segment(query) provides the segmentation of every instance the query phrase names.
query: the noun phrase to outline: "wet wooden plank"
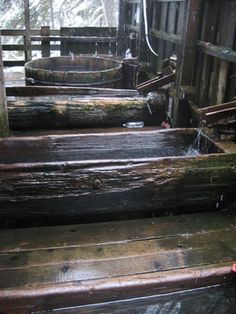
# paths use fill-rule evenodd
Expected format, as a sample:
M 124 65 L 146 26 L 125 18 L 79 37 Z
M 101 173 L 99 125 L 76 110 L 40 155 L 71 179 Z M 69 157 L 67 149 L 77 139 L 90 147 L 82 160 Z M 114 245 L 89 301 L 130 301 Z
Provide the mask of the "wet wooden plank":
M 175 69 L 171 69 L 173 68 L 170 66 L 169 66 L 165 68 L 160 72 L 159 71 L 158 76 L 150 80 L 144 82 L 136 86 L 138 91 L 143 93 L 144 92 L 155 91 L 159 88 L 170 83 L 171 82 L 173 82 L 175 78 Z
M 197 232 L 199 235 L 207 233 L 209 234 L 216 231 L 222 231 L 228 228 L 229 224 L 233 228 L 236 224 L 236 215 L 235 211 L 221 212 L 211 212 L 207 213 L 207 220 L 205 214 L 183 215 L 177 216 L 171 216 L 167 218 L 157 218 L 137 220 L 132 220 L 117 222 L 104 222 L 93 224 L 91 229 L 91 224 L 85 224 L 64 226 L 60 226 L 20 229 L 14 229 L 14 233 L 7 230 L 0 230 L 0 253 L 29 252 L 38 251 L 46 249 L 54 249 L 104 245 L 118 243 L 128 243 L 134 241 L 139 241 L 157 239 L 170 238 L 178 236 L 180 238 L 189 234 L 191 236 Z
M 32 97 L 46 95 L 80 95 L 95 96 L 93 95 L 104 97 L 139 97 L 139 93 L 133 89 L 117 89 L 107 88 L 85 87 L 79 87 L 47 86 L 23 86 L 19 87 L 6 87 L 6 96 L 14 96 L 25 97 L 30 96 Z
M 3 290 L 15 288 L 21 288 L 31 285 L 55 284 L 110 278 L 129 276 L 148 273 L 166 271 L 174 269 L 180 269 L 205 265 L 210 264 L 213 259 L 215 263 L 230 262 L 233 264 L 236 256 L 236 248 L 232 246 L 234 245 L 235 232 L 228 232 L 227 235 L 223 232 L 214 237 L 211 233 L 210 239 L 204 236 L 201 242 L 197 236 L 196 241 L 200 246 L 194 246 L 194 242 L 189 239 L 185 243 L 181 238 L 179 244 L 176 240 L 171 248 L 163 246 L 164 240 L 154 244 L 149 253 L 145 246 L 151 246 L 147 243 L 140 243 L 134 249 L 133 256 L 121 255 L 130 249 L 131 245 L 125 244 L 122 251 L 113 243 L 113 248 L 117 248 L 118 252 L 113 251 L 114 256 L 105 255 L 106 248 L 102 247 L 95 248 L 94 260 L 88 260 L 86 254 L 83 258 L 86 249 L 78 249 L 79 253 L 72 249 L 68 252 L 59 251 L 54 253 L 54 256 L 48 252 L 40 252 L 34 263 L 28 253 L 11 254 L 5 259 L 0 257 L 0 263 L 4 264 L 0 269 L 0 289 Z M 158 250 L 155 252 L 154 248 L 160 245 L 164 251 Z M 22 265 L 21 261 L 27 260 L 27 264 Z M 92 248 L 87 248 L 92 256 Z M 8 266 L 9 262 L 14 265 L 12 268 Z M 15 259 L 19 260 L 15 263 L 11 261 Z M 104 255 L 99 260 L 99 255 Z
M 200 119 L 210 127 L 227 125 L 235 123 L 236 119 L 236 113 L 235 115 L 236 109 L 236 101 L 231 101 L 233 102 L 228 102 L 223 104 L 213 105 L 212 106 L 203 108 L 199 110 Z
M 174 221 L 173 217 L 157 218 L 139 222 L 138 227 L 149 233 L 150 225 L 154 221 L 155 238 L 150 237 L 140 241 L 138 228 L 136 232 L 138 237 L 131 240 L 128 237 L 134 221 L 116 222 L 106 223 L 109 229 L 116 224 L 117 231 L 114 239 L 110 240 L 110 234 L 106 233 L 107 241 L 99 242 L 105 235 L 104 224 L 91 224 L 86 226 L 87 239 L 98 235 L 98 243 L 87 242 L 82 226 L 77 226 L 77 232 L 72 234 L 75 242 L 68 242 L 67 234 L 62 231 L 69 227 L 62 227 L 60 236 L 62 241 L 64 236 L 64 245 L 57 248 L 51 248 L 50 242 L 56 241 L 59 231 L 59 227 L 51 227 L 51 233 L 46 236 L 43 231 L 50 230 L 50 228 L 38 228 L 32 229 L 0 231 L 4 233 L 9 232 L 11 236 L 10 247 L 17 245 L 18 237 L 19 232 L 32 241 L 30 245 L 35 246 L 34 250 L 16 250 L 12 253 L 0 253 L 0 300 L 4 310 L 15 309 L 47 310 L 55 308 L 115 300 L 130 297 L 135 297 L 176 291 L 218 284 L 230 281 L 232 277 L 231 266 L 236 257 L 236 250 L 234 242 L 235 234 L 235 211 L 215 213 L 207 216 L 210 220 L 206 219 L 206 214 L 189 215 L 181 218 L 189 219 L 185 228 L 190 227 L 190 232 L 186 234 L 182 228 L 186 222 L 178 223 L 175 231 L 170 236 L 168 229 Z M 120 230 L 126 231 L 127 239 L 122 240 Z M 38 246 L 39 237 L 30 236 L 42 234 L 41 242 L 42 247 Z M 5 248 L 9 250 L 8 243 Z M 164 233 L 158 232 L 165 229 Z M 83 238 L 84 244 L 80 245 Z
M 13 273 L 32 272 L 32 276 L 26 279 L 27 283 L 35 280 L 36 274 L 42 275 L 47 270 L 51 275 L 46 276 L 45 282 L 53 280 L 65 265 L 71 268 L 80 269 L 80 275 L 86 280 L 97 276 L 92 270 L 98 267 L 98 262 L 105 265 L 103 272 L 98 271 L 98 276 L 103 276 L 104 272 L 108 277 L 123 276 L 127 270 L 130 275 L 133 271 L 138 274 L 143 264 L 148 264 L 141 271 L 142 273 L 154 271 L 159 271 L 176 268 L 182 268 L 211 263 L 213 256 L 215 262 L 229 261 L 233 262 L 236 255 L 236 248 L 234 245 L 234 239 L 236 234 L 235 227 L 232 222 L 230 229 L 221 231 L 216 229 L 195 234 L 188 233 L 158 239 L 138 240 L 108 243 L 97 244 L 93 245 L 74 245 L 72 248 L 67 246 L 54 248 L 46 247 L 40 250 L 7 252 L 0 253 L 0 277 L 1 275 L 0 287 L 7 288 L 11 285 L 17 286 L 18 284 L 23 285 L 21 281 L 14 280 L 14 275 L 11 281 L 7 273 Z M 114 263 L 118 264 L 116 270 L 109 266 Z M 68 281 L 68 274 L 65 270 L 66 278 L 62 281 Z M 82 280 L 79 276 L 77 272 L 77 279 Z M 75 275 L 72 271 L 71 276 Z
M 178 291 L 185 289 L 195 289 L 201 287 L 226 283 L 232 280 L 231 263 L 222 263 L 218 264 L 206 265 L 203 267 L 193 267 L 189 269 L 182 269 L 163 272 L 158 272 L 115 278 L 85 281 L 60 284 L 61 285 L 46 285 L 34 286 L 34 289 L 30 286 L 24 289 L 13 289 L 0 292 L 0 299 L 3 310 L 10 311 L 14 310 L 15 314 L 17 309 L 21 314 L 23 310 L 31 311 L 36 309 L 41 310 L 65 307 L 109 301 L 121 299 L 127 299 L 127 297 L 138 297 L 153 294 L 157 294 Z

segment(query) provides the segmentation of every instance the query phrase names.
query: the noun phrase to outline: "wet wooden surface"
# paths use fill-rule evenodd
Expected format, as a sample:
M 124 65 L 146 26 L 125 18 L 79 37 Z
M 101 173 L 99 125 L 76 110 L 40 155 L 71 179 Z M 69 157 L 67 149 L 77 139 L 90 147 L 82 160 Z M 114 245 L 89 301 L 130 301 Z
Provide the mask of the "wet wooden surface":
M 9 117 L 9 121 L 11 130 L 40 129 L 71 128 L 94 127 L 110 127 L 121 126 L 128 121 L 143 121 L 145 125 L 160 125 L 165 119 L 166 99 L 164 95 L 160 94 L 156 99 L 148 104 L 146 100 L 142 97 L 113 97 L 101 98 L 93 96 L 82 98 L 78 96 L 59 95 L 49 96 L 21 97 L 8 97 L 7 102 Z
M 113 89 L 109 88 L 103 89 L 105 88 L 87 87 L 75 87 L 43 86 L 45 87 L 39 86 L 13 86 L 11 87 L 6 87 L 6 95 L 9 96 L 32 97 L 45 95 L 83 95 L 92 96 L 97 95 L 95 96 L 110 97 L 138 97 L 139 93 L 133 89 Z
M 218 149 L 211 143 L 207 143 L 207 150 L 212 144 L 213 154 L 199 155 L 195 156 L 187 153 L 195 139 L 195 133 L 190 130 L 169 130 L 161 131 L 114 133 L 106 133 L 33 137 L 14 137 L 0 140 L 0 178 L 1 182 L 0 195 L 0 205 L 1 227 L 15 226 L 10 223 L 16 221 L 16 226 L 21 226 L 28 223 L 35 225 L 46 225 L 54 223 L 67 223 L 93 220 L 110 219 L 109 215 L 116 217 L 123 215 L 149 215 L 153 214 L 162 215 L 167 211 L 175 212 L 182 208 L 198 210 L 206 205 L 214 209 L 219 209 L 235 201 L 235 154 L 225 154 L 217 153 Z
M 2 311 L 25 310 L 42 310 L 115 300 L 194 288 L 227 282 L 232 278 L 231 265 L 236 258 L 235 236 L 236 218 L 235 210 L 222 212 L 171 217 L 80 225 L 62 226 L 7 230 L 0 230 L 0 302 Z

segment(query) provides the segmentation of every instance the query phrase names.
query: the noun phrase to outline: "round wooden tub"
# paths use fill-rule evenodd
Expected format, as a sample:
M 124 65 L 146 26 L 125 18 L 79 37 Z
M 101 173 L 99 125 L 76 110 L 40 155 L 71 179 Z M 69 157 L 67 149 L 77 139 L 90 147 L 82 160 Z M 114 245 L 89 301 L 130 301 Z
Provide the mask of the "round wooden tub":
M 25 63 L 26 85 L 45 85 L 68 86 L 93 86 L 112 87 L 110 88 L 120 87 L 122 76 L 122 64 L 118 61 L 106 58 L 87 56 L 63 56 L 59 57 L 51 57 L 38 59 Z

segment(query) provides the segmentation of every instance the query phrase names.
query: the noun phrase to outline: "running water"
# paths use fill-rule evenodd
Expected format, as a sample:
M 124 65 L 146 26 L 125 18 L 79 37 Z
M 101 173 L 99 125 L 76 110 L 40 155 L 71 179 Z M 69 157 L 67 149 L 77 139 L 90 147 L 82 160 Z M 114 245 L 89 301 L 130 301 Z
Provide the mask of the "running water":
M 189 146 L 188 150 L 186 151 L 185 156 L 193 156 L 200 155 L 202 150 L 202 144 L 201 137 L 203 136 L 202 129 L 203 131 L 203 126 L 201 126 L 201 127 L 197 129 L 197 135 L 195 140 L 193 144 Z
M 201 149 L 201 138 L 203 134 L 202 132 L 203 128 L 203 126 L 199 126 L 201 127 L 197 129 L 197 133 L 198 131 L 196 139 L 194 143 L 194 145 L 199 152 Z
M 71 57 L 74 62 L 74 53 L 70 51 L 69 53 L 69 57 L 70 55 Z

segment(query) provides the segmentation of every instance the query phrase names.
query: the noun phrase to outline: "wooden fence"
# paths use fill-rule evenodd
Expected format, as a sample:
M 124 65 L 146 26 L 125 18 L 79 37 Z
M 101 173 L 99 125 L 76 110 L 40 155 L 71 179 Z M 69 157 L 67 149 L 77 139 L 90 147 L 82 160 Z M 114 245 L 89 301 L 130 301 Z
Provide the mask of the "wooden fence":
M 96 28 L 97 27 L 65 28 L 65 27 L 58 30 L 51 29 L 45 25 L 40 29 L 31 29 L 28 31 L 25 29 L 5 29 L 1 30 L 1 37 L 7 36 L 20 37 L 23 39 L 21 44 L 3 44 L 2 47 L 3 51 L 20 51 L 24 52 L 24 59 L 20 60 L 4 60 L 4 66 L 23 66 L 31 57 L 32 51 L 40 51 L 43 57 L 49 57 L 53 51 L 58 51 L 62 55 L 67 55 L 71 52 L 77 54 L 81 53 L 104 54 L 118 54 L 118 44 L 117 29 L 108 27 Z M 29 33 L 29 43 L 27 43 L 27 33 Z

